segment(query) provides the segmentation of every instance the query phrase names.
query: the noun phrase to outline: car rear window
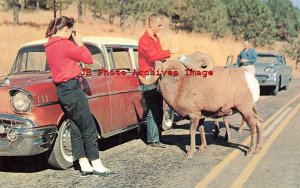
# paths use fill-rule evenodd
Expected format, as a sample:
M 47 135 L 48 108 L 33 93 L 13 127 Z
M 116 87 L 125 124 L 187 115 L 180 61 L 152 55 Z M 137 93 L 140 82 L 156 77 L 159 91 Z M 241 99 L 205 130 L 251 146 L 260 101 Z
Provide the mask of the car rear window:
M 111 69 L 118 70 L 123 70 L 131 72 L 133 68 L 132 69 L 132 64 L 131 62 L 129 48 L 123 47 L 109 47 L 108 49 L 107 47 L 108 58 L 109 56 L 109 61 Z

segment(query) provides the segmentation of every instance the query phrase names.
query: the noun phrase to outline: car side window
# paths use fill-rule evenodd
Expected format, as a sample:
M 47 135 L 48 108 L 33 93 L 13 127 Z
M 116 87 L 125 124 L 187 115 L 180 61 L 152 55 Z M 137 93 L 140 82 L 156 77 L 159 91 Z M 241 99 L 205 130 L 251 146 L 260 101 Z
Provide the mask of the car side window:
M 49 71 L 49 67 L 47 66 L 45 52 L 44 54 L 44 49 L 41 48 L 43 47 L 31 47 L 33 48 L 26 49 L 21 51 L 19 55 L 18 61 L 19 68 L 19 72 L 26 72 L 45 71 Z
M 111 69 L 120 70 L 124 70 L 130 72 L 132 71 L 132 66 L 130 58 L 129 48 L 123 47 L 110 47 L 106 49 L 108 50 L 107 51 L 108 55 Z
M 85 64 L 84 67 L 91 69 L 93 71 L 98 71 L 98 69 L 105 68 L 106 68 L 105 60 L 104 59 L 103 54 L 102 54 L 100 49 L 97 47 L 93 45 L 87 44 L 86 45 L 87 49 L 88 48 L 92 55 L 93 59 L 93 64 Z

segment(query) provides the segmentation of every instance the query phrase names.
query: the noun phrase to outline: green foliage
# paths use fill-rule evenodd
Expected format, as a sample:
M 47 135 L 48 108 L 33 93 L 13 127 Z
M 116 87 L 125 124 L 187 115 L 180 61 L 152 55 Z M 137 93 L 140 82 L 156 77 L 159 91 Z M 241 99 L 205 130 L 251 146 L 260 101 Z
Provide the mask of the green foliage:
M 297 36 L 297 31 L 299 31 L 300 30 L 299 25 L 299 10 L 292 6 L 294 5 L 288 0 L 268 0 L 267 4 L 272 13 L 272 17 L 273 17 L 276 23 L 276 35 L 277 39 L 284 40 L 289 40 L 292 38 Z
M 260 0 L 232 0 L 227 4 L 230 23 L 230 27 L 234 36 L 238 39 L 243 38 L 249 38 L 253 39 L 255 45 L 263 45 L 270 44 L 274 41 L 275 29 L 275 22 L 272 17 L 272 13 L 268 8 L 265 3 Z
M 66 8 L 70 3 L 77 2 L 80 6 L 79 16 L 83 14 L 83 5 L 89 8 L 93 13 L 94 17 L 107 20 L 113 25 L 115 17 L 120 17 L 120 27 L 123 28 L 128 17 L 134 18 L 137 21 L 143 21 L 145 24 L 147 19 L 153 13 L 164 15 L 170 19 L 172 28 L 188 31 L 201 32 L 208 32 L 212 33 L 214 38 L 222 37 L 230 31 L 234 35 L 236 39 L 248 38 L 252 39 L 255 45 L 262 45 L 271 44 L 276 40 L 285 40 L 291 43 L 290 51 L 295 51 L 299 46 L 298 44 L 299 38 L 296 40 L 299 34 L 300 28 L 300 9 L 294 8 L 290 0 L 174 0 L 83 0 L 56 0 L 57 3 L 63 2 L 62 8 Z M 38 0 L 3 0 L 3 7 L 13 8 L 11 2 L 19 2 L 24 5 L 24 9 L 29 8 L 34 9 Z M 53 9 L 53 0 L 39 0 L 39 8 L 49 10 Z M 291 56 L 292 54 L 295 52 L 290 52 Z
M 294 39 L 290 41 L 288 45 L 285 46 L 285 52 L 293 59 L 295 59 L 300 58 L 300 38 L 294 38 Z
M 221 0 L 181 0 L 176 3 L 172 3 L 173 7 L 168 9 L 167 15 L 172 16 L 177 15 L 179 18 L 179 20 L 172 20 L 175 22 L 180 22 L 181 29 L 199 32 L 211 32 L 215 38 L 224 36 L 228 30 L 228 20 L 227 9 L 225 5 L 223 4 Z
M 131 0 L 129 6 L 130 4 L 129 14 L 133 16 L 136 20 L 145 21 L 146 21 L 149 16 L 154 13 L 163 15 L 167 15 L 168 8 L 172 8 L 172 5 L 173 1 L 171 0 L 141 0 L 137 1 Z

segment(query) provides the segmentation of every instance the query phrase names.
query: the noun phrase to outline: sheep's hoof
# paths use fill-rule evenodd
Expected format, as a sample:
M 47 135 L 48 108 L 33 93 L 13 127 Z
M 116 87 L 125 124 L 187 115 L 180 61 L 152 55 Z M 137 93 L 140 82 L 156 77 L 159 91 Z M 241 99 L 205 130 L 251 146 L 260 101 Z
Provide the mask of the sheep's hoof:
M 205 151 L 207 147 L 207 145 L 200 145 L 199 150 L 199 151 L 204 152 L 205 152 Z
M 255 152 L 255 151 L 251 146 L 246 155 L 248 158 L 248 156 L 252 156 Z
M 262 147 L 261 145 L 257 145 L 255 153 L 256 151 L 257 154 L 261 151 Z
M 195 151 L 190 149 L 187 153 L 187 157 L 189 158 L 193 158 L 194 153 Z

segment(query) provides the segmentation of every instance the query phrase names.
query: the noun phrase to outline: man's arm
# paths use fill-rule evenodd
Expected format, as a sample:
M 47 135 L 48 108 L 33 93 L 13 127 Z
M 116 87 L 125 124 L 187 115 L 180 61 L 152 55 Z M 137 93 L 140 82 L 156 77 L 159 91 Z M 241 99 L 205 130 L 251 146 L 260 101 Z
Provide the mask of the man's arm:
M 141 52 L 152 62 L 159 61 L 159 60 L 163 60 L 170 57 L 170 50 L 168 50 L 156 49 L 152 42 L 150 40 L 150 42 L 146 40 L 141 40 L 139 41 L 138 50 Z
M 248 59 L 247 63 L 252 64 L 256 62 L 257 58 L 257 54 L 254 49 L 250 49 L 249 53 L 250 57 Z

